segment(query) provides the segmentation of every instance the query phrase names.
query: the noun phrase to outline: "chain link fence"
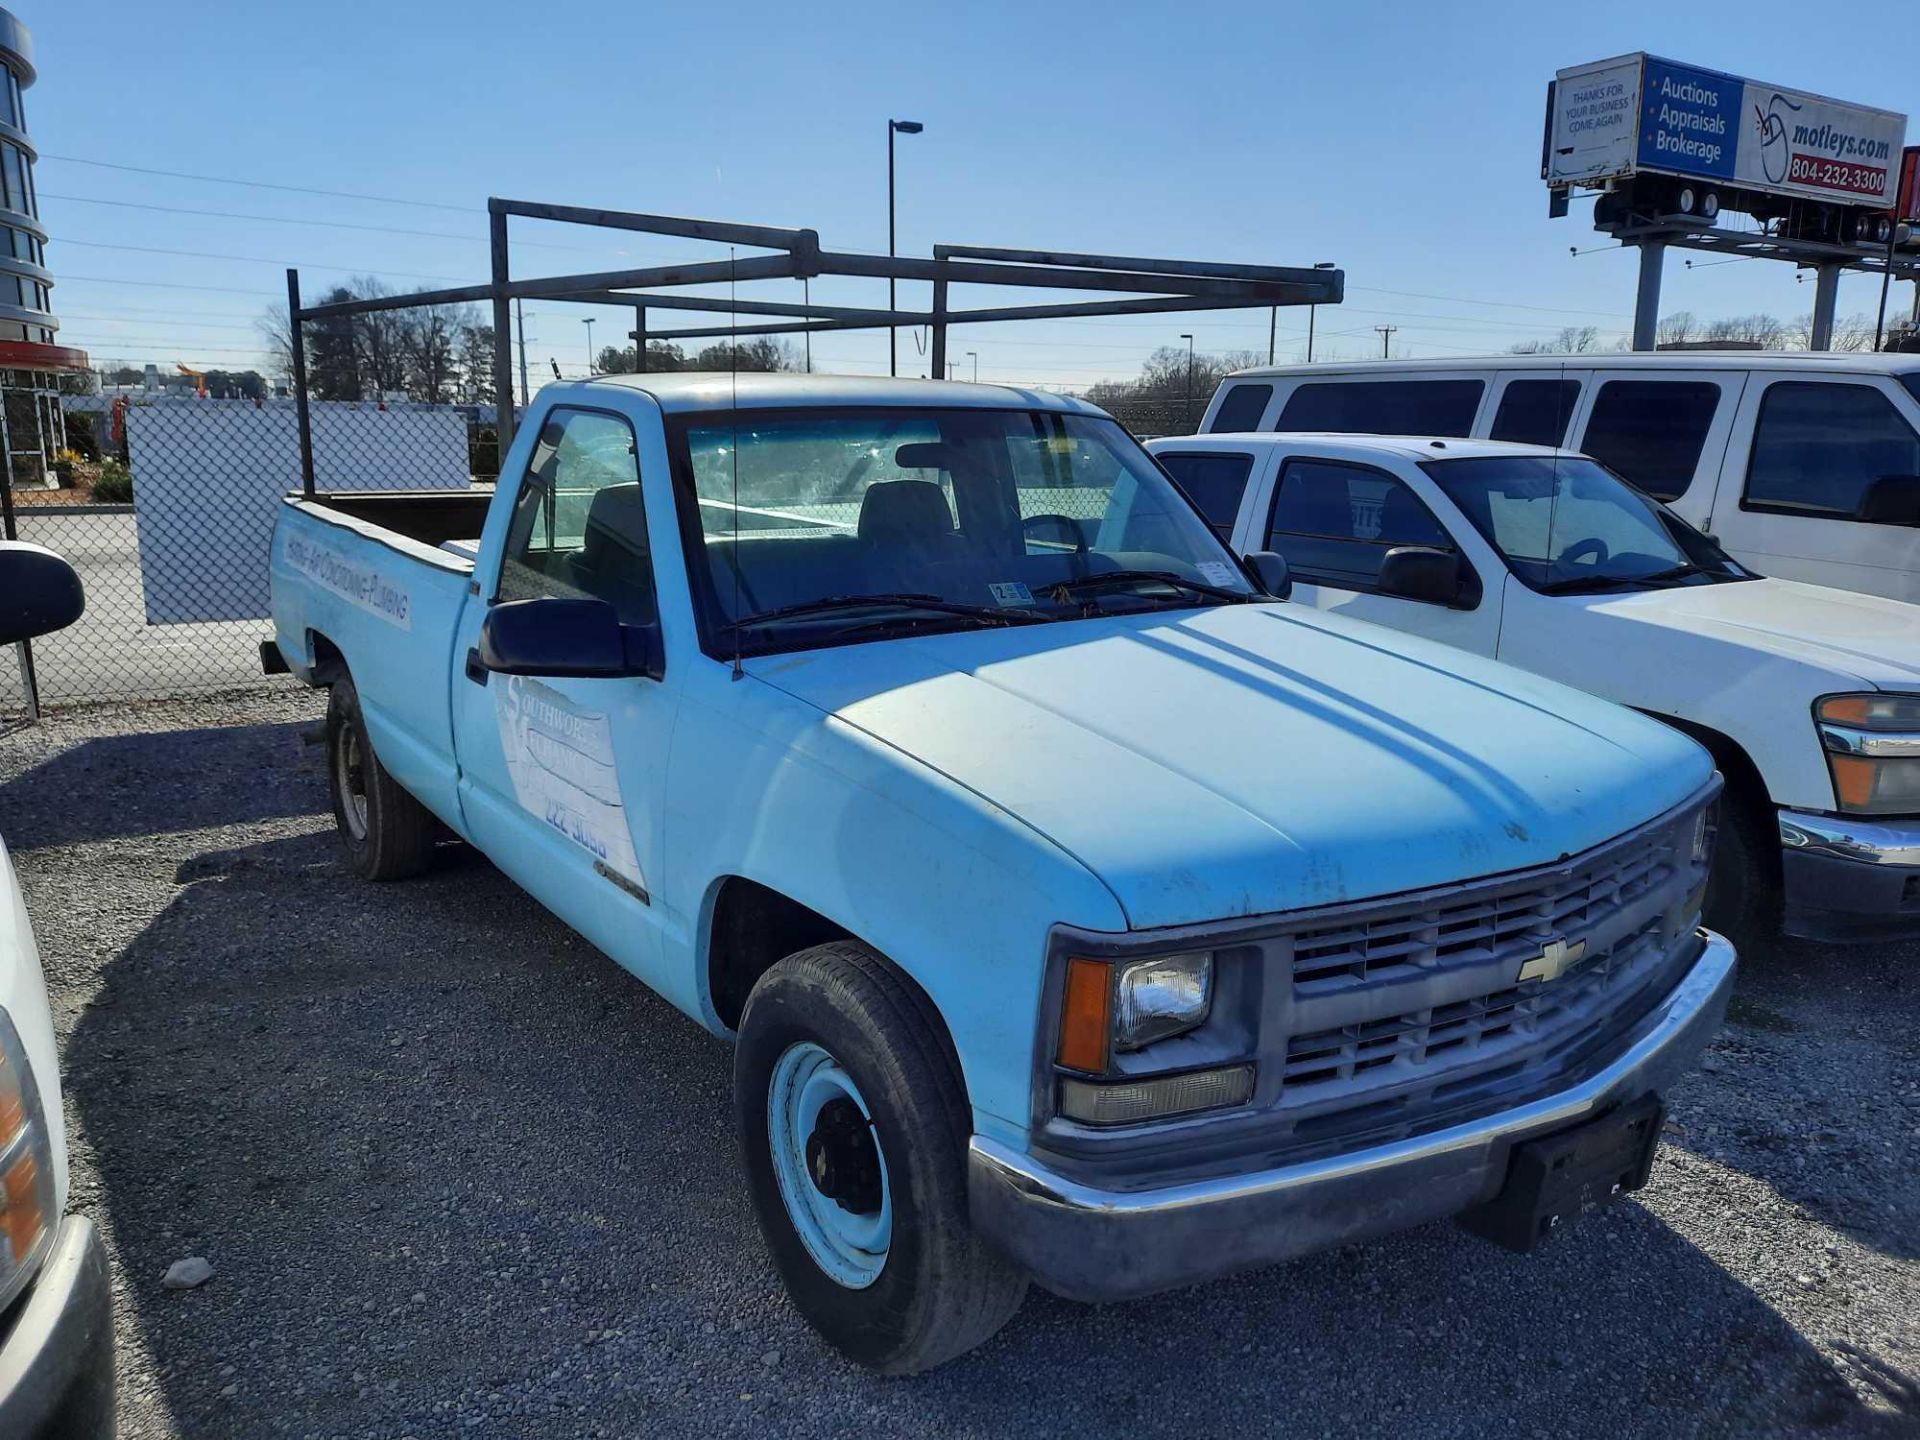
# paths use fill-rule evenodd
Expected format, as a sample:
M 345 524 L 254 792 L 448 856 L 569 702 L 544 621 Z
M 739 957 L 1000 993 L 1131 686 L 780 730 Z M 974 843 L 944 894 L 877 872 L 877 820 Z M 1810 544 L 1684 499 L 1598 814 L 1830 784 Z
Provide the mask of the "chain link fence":
M 60 489 L 14 489 L 12 536 L 59 552 L 79 571 L 87 596 L 86 614 L 74 626 L 31 643 L 31 683 L 21 647 L 0 648 L 0 719 L 17 720 L 37 708 L 169 697 L 290 683 L 261 675 L 259 643 L 271 635 L 268 582 L 270 537 L 280 497 L 300 487 L 297 415 L 291 402 L 192 400 L 115 404 L 113 397 L 88 397 L 70 404 L 70 413 L 92 414 L 90 450 L 60 466 Z M 312 421 L 317 485 L 322 489 L 449 489 L 493 481 L 498 465 L 490 412 L 471 407 L 314 403 Z

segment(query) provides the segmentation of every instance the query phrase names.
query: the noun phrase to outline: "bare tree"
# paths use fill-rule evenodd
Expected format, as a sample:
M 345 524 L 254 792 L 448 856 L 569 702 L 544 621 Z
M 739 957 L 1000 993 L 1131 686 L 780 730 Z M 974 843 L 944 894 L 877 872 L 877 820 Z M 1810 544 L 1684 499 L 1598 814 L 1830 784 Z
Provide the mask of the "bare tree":
M 1657 347 L 1676 347 L 1686 344 L 1692 337 L 1696 328 L 1696 321 L 1692 312 L 1685 310 L 1671 313 L 1661 318 L 1656 327 L 1655 338 Z

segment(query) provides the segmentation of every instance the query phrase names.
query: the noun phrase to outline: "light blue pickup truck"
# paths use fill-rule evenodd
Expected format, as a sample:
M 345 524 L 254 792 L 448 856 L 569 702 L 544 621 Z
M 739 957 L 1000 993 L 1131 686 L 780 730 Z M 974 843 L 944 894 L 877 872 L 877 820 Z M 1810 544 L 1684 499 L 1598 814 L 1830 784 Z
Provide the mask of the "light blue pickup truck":
M 375 881 L 420 872 L 450 830 L 658 993 L 736 1046 L 736 1117 L 746 1176 L 766 1240 L 799 1309 L 844 1352 L 887 1372 L 920 1371 L 978 1344 L 1012 1316 L 1030 1279 L 1071 1298 L 1129 1297 L 1448 1216 L 1516 1249 L 1646 1180 L 1660 1123 L 1660 1093 L 1719 1024 L 1734 976 L 1733 950 L 1698 924 L 1719 783 L 1705 751 L 1656 722 L 1463 652 L 1285 602 L 1284 561 L 1235 558 L 1166 475 L 1112 419 L 1074 399 L 990 386 L 783 376 L 638 375 L 551 386 L 534 399 L 495 492 L 294 495 L 282 509 L 271 549 L 276 663 L 332 691 L 326 733 L 336 815 L 351 866 Z

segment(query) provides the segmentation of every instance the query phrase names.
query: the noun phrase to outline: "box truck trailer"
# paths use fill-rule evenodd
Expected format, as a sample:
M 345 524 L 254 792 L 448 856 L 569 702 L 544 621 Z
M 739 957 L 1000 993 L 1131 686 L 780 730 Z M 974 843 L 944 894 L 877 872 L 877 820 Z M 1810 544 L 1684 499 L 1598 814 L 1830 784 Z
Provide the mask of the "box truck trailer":
M 1723 208 L 1779 224 L 1786 237 L 1835 243 L 1884 245 L 1890 237 L 1906 124 L 1903 115 L 1637 53 L 1561 70 L 1549 85 L 1542 162 L 1555 213 L 1563 213 L 1572 188 L 1601 189 L 1595 221 L 1603 226 L 1639 215 L 1712 223 Z

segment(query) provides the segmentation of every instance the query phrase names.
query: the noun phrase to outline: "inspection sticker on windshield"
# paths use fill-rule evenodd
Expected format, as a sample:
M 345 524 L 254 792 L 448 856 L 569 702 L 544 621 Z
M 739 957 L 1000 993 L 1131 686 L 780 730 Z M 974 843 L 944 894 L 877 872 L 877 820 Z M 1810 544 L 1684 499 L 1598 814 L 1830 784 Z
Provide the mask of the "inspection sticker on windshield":
M 996 604 L 1006 607 L 1031 605 L 1034 600 L 1026 583 L 1016 582 L 991 583 L 988 588 Z
M 1223 562 L 1213 561 L 1203 561 L 1198 567 L 1204 579 L 1210 584 L 1221 587 L 1230 587 L 1234 585 L 1238 577 L 1233 567 Z
M 506 764 L 516 799 L 527 812 L 586 850 L 610 870 L 644 890 L 646 884 L 634 848 L 619 786 L 609 716 L 580 706 L 559 691 L 530 677 L 503 677 L 494 686 L 497 720 Z

